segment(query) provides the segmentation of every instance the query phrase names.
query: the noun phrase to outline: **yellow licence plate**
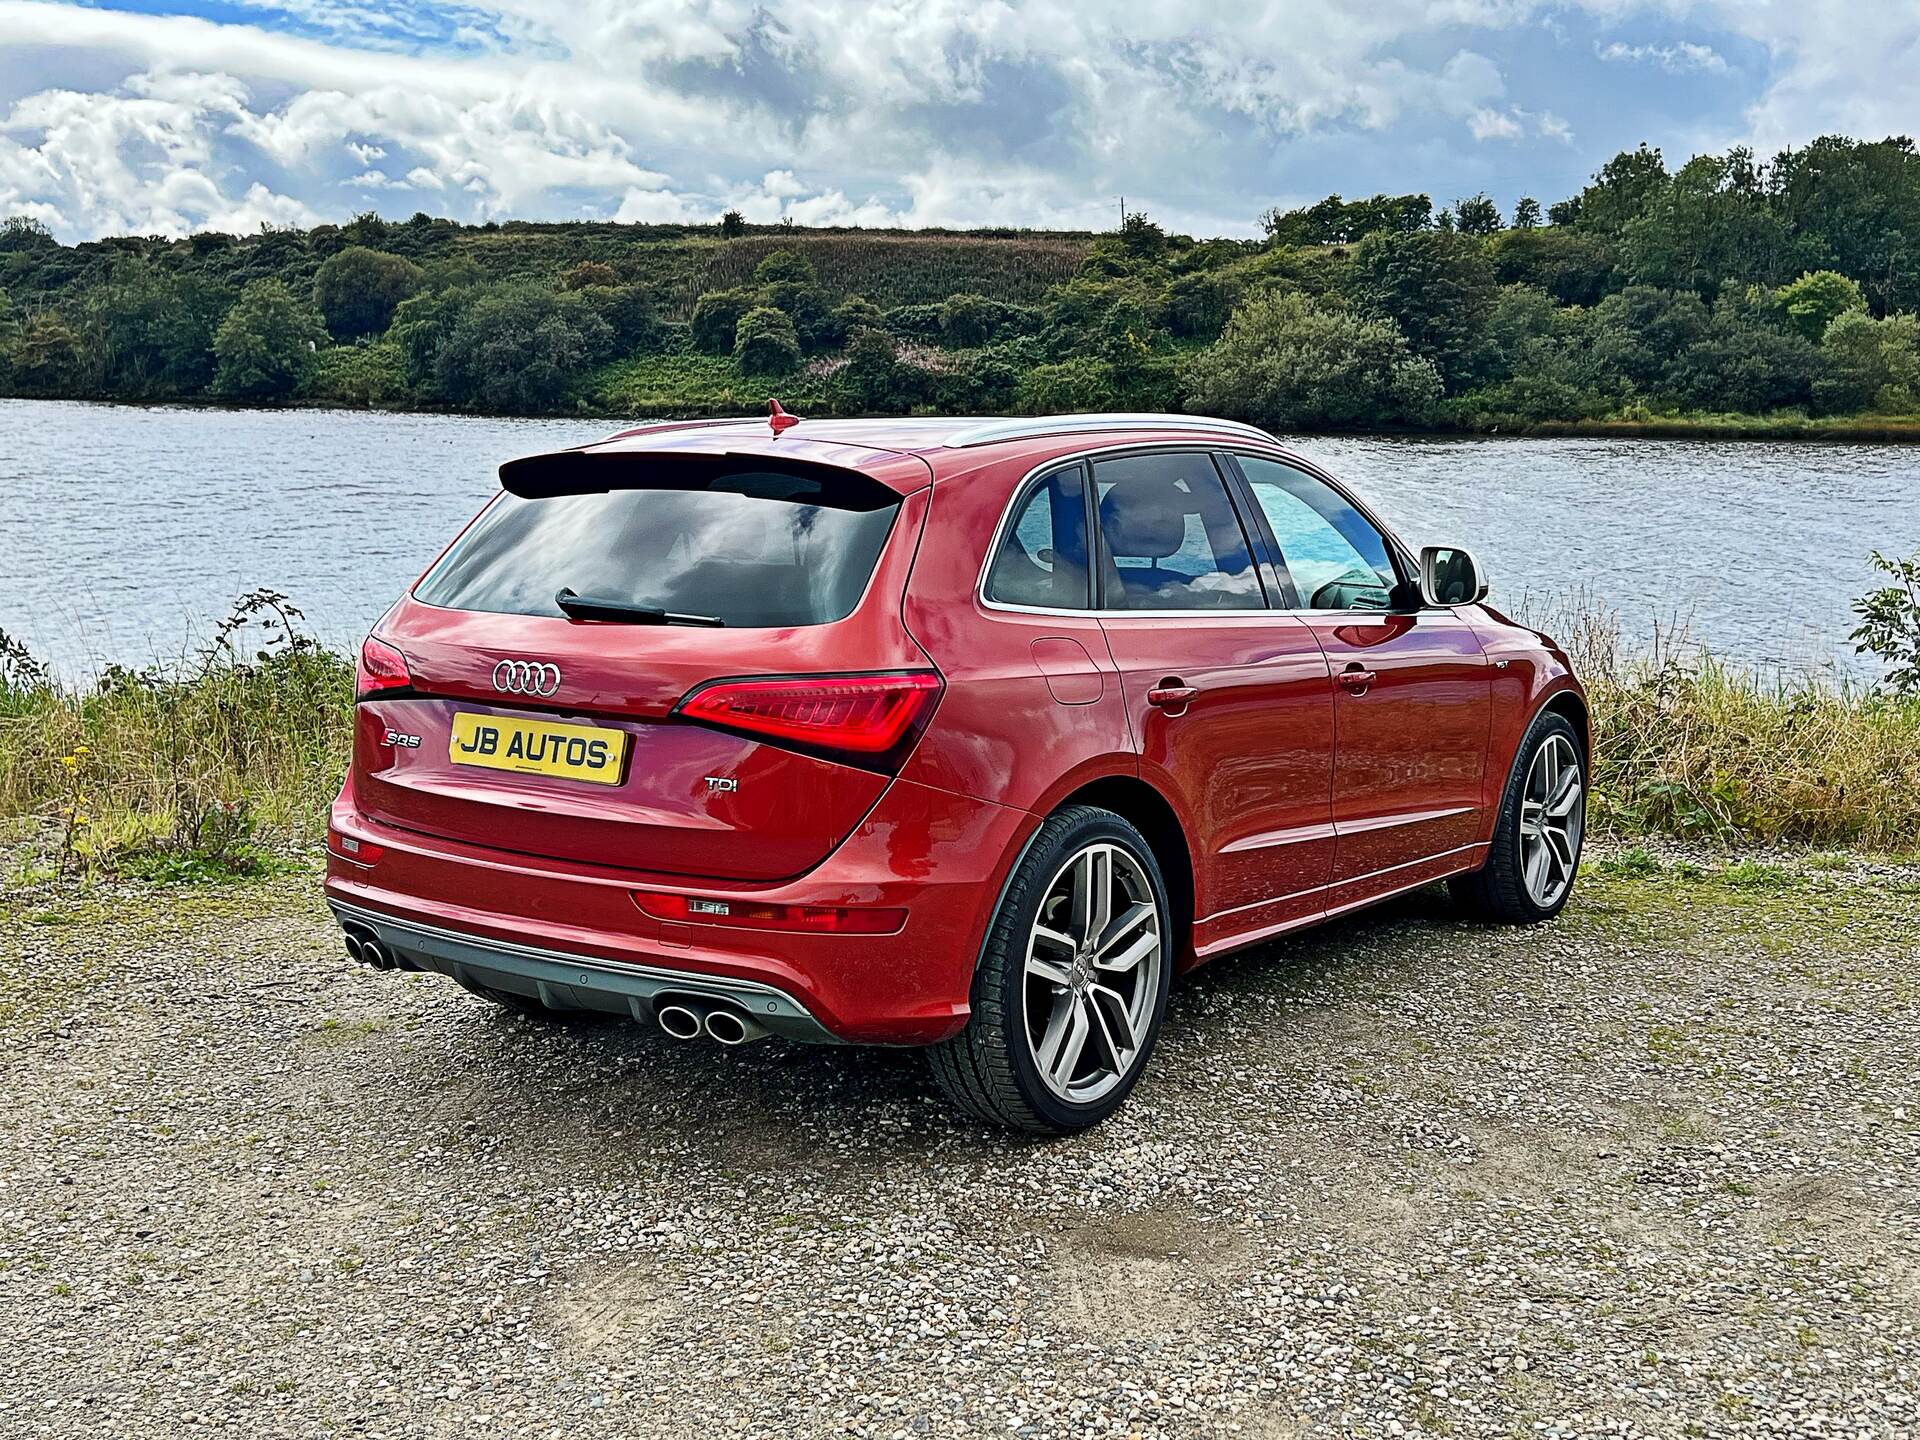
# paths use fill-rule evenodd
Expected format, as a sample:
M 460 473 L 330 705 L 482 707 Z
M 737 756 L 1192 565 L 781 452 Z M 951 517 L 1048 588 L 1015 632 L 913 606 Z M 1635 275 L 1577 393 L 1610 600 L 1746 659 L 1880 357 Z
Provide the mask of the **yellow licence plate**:
M 619 784 L 629 736 L 622 731 L 600 727 L 455 712 L 449 750 L 452 763 L 611 785 Z

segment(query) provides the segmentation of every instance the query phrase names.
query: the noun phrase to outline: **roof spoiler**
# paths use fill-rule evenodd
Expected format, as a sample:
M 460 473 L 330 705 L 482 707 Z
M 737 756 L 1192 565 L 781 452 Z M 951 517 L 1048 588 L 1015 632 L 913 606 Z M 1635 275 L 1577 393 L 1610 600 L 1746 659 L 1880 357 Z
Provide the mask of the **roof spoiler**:
M 714 454 L 585 448 L 530 455 L 501 463 L 497 472 L 503 489 L 519 498 L 538 499 L 633 489 L 698 489 L 745 494 L 847 510 L 875 510 L 899 502 L 900 492 L 857 470 L 789 458 L 737 452 Z

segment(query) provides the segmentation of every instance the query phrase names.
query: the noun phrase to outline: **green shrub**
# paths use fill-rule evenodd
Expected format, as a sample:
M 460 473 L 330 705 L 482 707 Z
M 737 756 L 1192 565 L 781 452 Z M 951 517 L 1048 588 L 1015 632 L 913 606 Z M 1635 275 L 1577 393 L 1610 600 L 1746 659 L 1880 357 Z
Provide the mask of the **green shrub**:
M 744 375 L 776 377 L 789 374 L 798 369 L 802 359 L 801 347 L 792 320 L 783 312 L 767 305 L 746 311 L 737 324 L 734 355 Z
M 1818 343 L 1833 321 L 1847 312 L 1866 309 L 1865 297 L 1859 285 L 1846 276 L 1831 270 L 1805 272 L 1797 279 L 1777 292 L 1775 298 L 1792 324 L 1807 341 Z
M 371 344 L 333 346 L 319 350 L 298 388 L 297 398 L 328 404 L 348 406 L 378 406 L 404 403 L 408 396 L 405 362 L 398 344 L 388 341 Z
M 1298 293 L 1256 298 L 1237 309 L 1220 341 L 1194 359 L 1185 375 L 1189 410 L 1249 421 L 1270 428 L 1406 424 L 1424 417 L 1441 393 L 1440 377 L 1432 363 L 1416 356 L 1392 323 L 1325 307 Z
M 732 354 L 735 345 L 737 328 L 740 319 L 757 304 L 754 292 L 743 288 L 707 292 L 701 295 L 694 306 L 690 326 L 691 337 L 697 349 L 710 354 Z
M 439 393 L 454 404 L 493 412 L 525 413 L 553 407 L 571 392 L 578 374 L 610 350 L 610 328 L 591 310 L 542 286 L 517 283 L 471 293 L 455 315 L 435 358 L 435 383 Z
M 814 285 L 818 279 L 814 265 L 805 255 L 796 250 L 779 249 L 766 256 L 755 268 L 754 279 L 763 286 L 784 283 Z
M 329 331 L 341 340 L 384 333 L 399 305 L 422 288 L 426 276 L 419 266 L 400 256 L 355 245 L 340 250 L 323 262 L 314 276 L 313 297 Z
M 304 300 L 295 297 L 279 279 L 268 279 L 251 282 L 221 325 L 213 345 L 218 364 L 213 386 L 215 393 L 225 397 L 257 400 L 282 398 L 293 393 L 313 363 L 315 349 L 327 336 L 318 312 Z

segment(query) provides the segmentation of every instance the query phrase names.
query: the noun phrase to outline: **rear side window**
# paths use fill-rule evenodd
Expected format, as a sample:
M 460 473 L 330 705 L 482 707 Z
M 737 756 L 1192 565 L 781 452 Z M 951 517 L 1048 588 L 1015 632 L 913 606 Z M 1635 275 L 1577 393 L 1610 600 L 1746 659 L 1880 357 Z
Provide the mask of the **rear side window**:
M 987 598 L 1005 604 L 1064 609 L 1086 609 L 1089 605 L 1089 573 L 1083 471 L 1076 465 L 1044 477 L 1023 501 L 1003 537 L 988 578 Z
M 813 477 L 755 472 L 696 477 L 672 484 L 669 471 L 662 481 L 600 491 L 528 497 L 503 493 L 415 590 L 418 600 L 448 608 L 523 615 L 562 616 L 554 596 L 564 587 L 581 596 L 714 619 L 732 627 L 790 627 L 827 623 L 849 615 L 864 591 L 898 510 L 898 497 L 870 485 L 831 486 Z
M 1099 523 L 1105 551 L 1104 607 L 1110 610 L 1203 610 L 1264 608 L 1266 603 L 1240 524 L 1213 460 L 1206 454 L 1142 454 L 1094 463 Z

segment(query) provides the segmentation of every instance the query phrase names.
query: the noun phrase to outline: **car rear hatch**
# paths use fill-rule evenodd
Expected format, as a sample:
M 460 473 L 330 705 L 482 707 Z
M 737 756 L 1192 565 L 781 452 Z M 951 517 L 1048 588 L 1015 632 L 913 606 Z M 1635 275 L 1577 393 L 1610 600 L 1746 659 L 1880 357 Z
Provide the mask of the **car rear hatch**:
M 683 437 L 680 450 L 599 447 L 503 465 L 504 490 L 370 636 L 362 659 L 353 784 L 360 811 L 387 825 L 533 856 L 659 873 L 752 882 L 788 878 L 814 867 L 853 830 L 883 792 L 938 700 L 939 679 L 900 621 L 900 599 L 924 517 L 928 468 L 916 456 L 785 441 L 777 454 L 693 450 Z

